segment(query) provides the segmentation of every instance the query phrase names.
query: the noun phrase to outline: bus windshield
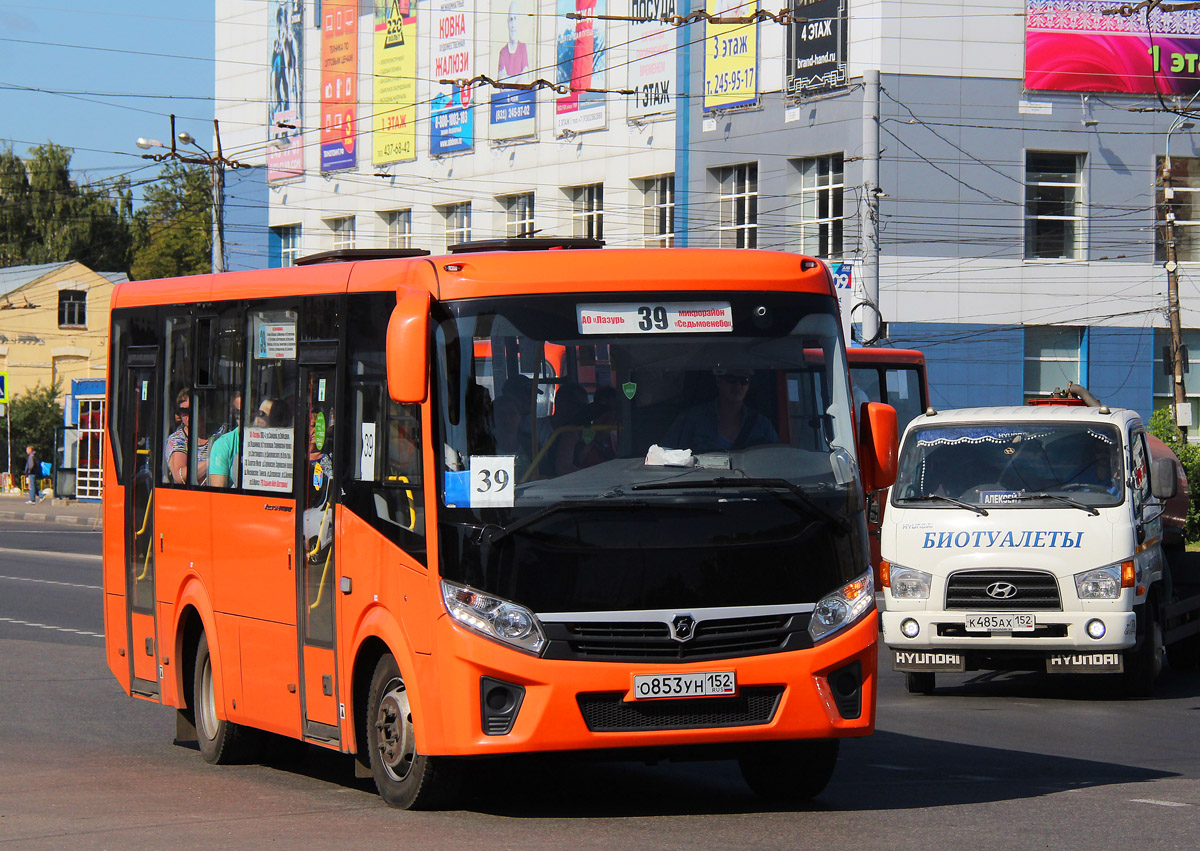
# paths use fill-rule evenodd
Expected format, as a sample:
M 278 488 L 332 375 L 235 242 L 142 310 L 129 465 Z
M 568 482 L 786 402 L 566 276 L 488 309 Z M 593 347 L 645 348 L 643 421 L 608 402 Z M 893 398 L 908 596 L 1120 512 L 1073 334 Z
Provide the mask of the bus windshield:
M 952 507 L 956 502 L 985 508 L 1069 505 L 1071 501 L 1086 507 L 1118 505 L 1123 499 L 1123 483 L 1121 441 L 1117 428 L 1101 424 L 992 423 L 919 428 L 909 432 L 901 452 L 898 477 L 892 491 L 892 502 L 899 506 L 922 506 Z
M 713 518 L 719 513 L 737 525 L 738 547 L 807 540 L 814 546 L 843 547 L 853 512 L 861 513 L 862 503 L 844 351 L 834 306 L 828 297 L 788 292 L 720 293 L 642 293 L 634 305 L 629 294 L 525 296 L 447 303 L 437 320 L 435 404 L 439 413 L 443 465 L 439 488 L 443 520 L 459 528 L 484 529 L 461 546 L 471 550 L 481 534 L 493 542 L 515 534 L 586 539 L 588 518 L 604 516 L 610 538 L 650 521 L 662 546 L 730 548 L 734 529 Z M 866 559 L 831 553 L 827 567 L 810 569 L 800 600 L 862 571 Z M 702 598 L 711 601 L 745 597 L 746 590 L 725 587 L 746 580 L 732 573 Z M 598 530 L 594 544 L 602 549 L 617 545 Z M 488 577 L 470 576 L 476 587 L 491 587 Z M 795 571 L 792 559 L 771 569 Z M 776 600 L 779 586 L 761 593 Z

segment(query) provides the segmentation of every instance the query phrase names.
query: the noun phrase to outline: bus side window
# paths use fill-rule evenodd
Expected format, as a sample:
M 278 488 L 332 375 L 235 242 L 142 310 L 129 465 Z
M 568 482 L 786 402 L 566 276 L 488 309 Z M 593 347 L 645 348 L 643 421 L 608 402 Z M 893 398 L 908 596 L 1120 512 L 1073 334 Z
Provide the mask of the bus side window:
M 207 442 L 208 470 L 207 486 L 222 489 L 234 489 L 238 487 L 240 470 L 241 420 L 244 405 L 245 361 L 244 312 L 238 307 L 224 309 L 217 323 L 210 361 L 212 389 L 204 392 L 204 407 L 209 430 Z
M 193 439 L 194 425 L 192 414 L 193 396 L 193 375 L 191 317 L 177 316 L 165 319 L 166 354 L 164 406 L 166 406 L 161 476 L 163 484 L 185 484 L 195 481 L 195 468 L 189 469 L 189 448 Z
M 293 310 L 251 311 L 246 320 L 249 362 L 248 377 L 249 396 L 242 403 L 243 431 L 239 442 L 240 458 L 239 484 L 242 489 L 273 493 L 282 499 L 293 496 L 293 473 L 297 375 L 297 312 Z

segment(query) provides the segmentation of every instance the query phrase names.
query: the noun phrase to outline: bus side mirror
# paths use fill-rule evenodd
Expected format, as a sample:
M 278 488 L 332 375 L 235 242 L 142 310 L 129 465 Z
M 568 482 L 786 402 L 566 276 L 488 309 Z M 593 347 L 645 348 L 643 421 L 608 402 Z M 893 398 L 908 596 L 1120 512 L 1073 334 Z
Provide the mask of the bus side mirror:
M 883 403 L 866 402 L 861 405 L 859 423 L 859 455 L 865 491 L 869 493 L 886 488 L 894 483 L 897 473 L 898 435 L 897 416 L 894 407 Z
M 1151 462 L 1151 492 L 1154 497 L 1165 500 L 1174 497 L 1178 491 L 1175 465 L 1175 461 L 1170 458 L 1157 458 Z
M 425 400 L 427 393 L 428 355 L 428 340 L 430 293 L 423 291 L 408 291 L 401 294 L 389 320 L 386 339 L 386 356 L 388 391 L 392 401 L 403 404 L 419 404 Z

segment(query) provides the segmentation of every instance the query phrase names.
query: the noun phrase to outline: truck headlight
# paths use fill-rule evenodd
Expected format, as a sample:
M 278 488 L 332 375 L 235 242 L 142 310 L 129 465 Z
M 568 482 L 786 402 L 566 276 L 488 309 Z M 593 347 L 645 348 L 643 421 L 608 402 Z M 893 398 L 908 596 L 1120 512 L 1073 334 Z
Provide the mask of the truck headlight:
M 545 638 L 537 618 L 529 609 L 501 598 L 485 594 L 468 587 L 443 580 L 441 584 L 444 603 L 449 614 L 456 621 L 472 631 L 530 653 L 538 654 L 545 644 Z
M 855 623 L 874 607 L 874 587 L 872 573 L 869 569 L 866 573 L 819 600 L 816 605 L 810 619 L 808 630 L 814 642 L 821 640 Z
M 1122 567 L 1120 563 L 1084 572 L 1073 576 L 1079 599 L 1116 599 L 1120 596 L 1122 588 Z
M 929 573 L 892 564 L 890 568 L 890 584 L 892 596 L 897 599 L 918 600 L 929 598 L 932 577 Z

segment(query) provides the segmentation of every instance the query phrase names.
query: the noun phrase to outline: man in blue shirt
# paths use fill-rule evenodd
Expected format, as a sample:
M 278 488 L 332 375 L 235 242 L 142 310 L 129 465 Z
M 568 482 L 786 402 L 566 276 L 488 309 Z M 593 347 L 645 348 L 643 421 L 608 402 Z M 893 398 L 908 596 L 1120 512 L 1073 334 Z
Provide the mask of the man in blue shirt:
M 713 371 L 717 389 L 717 398 L 684 411 L 669 428 L 663 444 L 667 448 L 690 449 L 694 452 L 726 451 L 741 449 L 754 445 L 780 442 L 776 430 L 764 415 L 746 406 L 745 401 L 753 371 L 746 369 L 718 369 Z

